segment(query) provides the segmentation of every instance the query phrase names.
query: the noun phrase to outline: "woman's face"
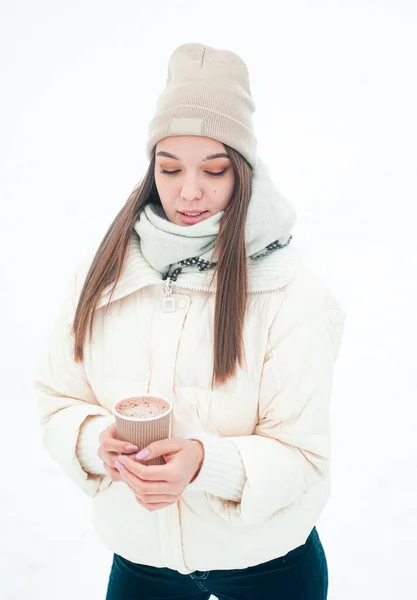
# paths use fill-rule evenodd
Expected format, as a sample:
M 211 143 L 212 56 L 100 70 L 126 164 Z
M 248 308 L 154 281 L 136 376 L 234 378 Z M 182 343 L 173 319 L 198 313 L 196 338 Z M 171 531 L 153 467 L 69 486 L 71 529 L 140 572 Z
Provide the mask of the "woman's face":
M 234 189 L 235 176 L 231 161 L 222 143 L 207 137 L 193 136 L 172 136 L 163 139 L 156 144 L 155 172 L 155 180 L 158 193 L 163 207 L 169 221 L 181 226 L 188 226 L 204 220 L 225 209 L 229 203 Z

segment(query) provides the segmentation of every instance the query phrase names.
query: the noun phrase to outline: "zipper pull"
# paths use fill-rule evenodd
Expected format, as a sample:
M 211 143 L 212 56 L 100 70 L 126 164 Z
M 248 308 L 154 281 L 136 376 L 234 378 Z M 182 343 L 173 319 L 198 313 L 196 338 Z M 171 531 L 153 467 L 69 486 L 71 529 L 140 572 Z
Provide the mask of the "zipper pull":
M 169 298 L 171 296 L 172 292 L 172 282 L 170 277 L 166 277 L 168 278 L 165 281 L 165 293 L 167 298 Z
M 167 277 L 164 288 L 165 288 L 165 296 L 162 300 L 162 308 L 163 312 L 176 312 L 176 303 L 175 298 L 171 298 L 172 292 L 172 282 L 170 277 Z

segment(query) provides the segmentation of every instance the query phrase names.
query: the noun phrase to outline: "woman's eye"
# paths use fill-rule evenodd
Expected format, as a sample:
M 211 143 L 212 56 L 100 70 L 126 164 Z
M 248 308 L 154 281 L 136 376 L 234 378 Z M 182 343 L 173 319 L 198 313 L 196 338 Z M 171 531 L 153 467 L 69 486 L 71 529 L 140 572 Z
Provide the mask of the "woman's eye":
M 168 171 L 164 169 L 162 167 L 160 173 L 168 175 L 172 175 L 178 173 L 179 171 L 180 170 Z
M 206 172 L 210 175 L 217 177 L 224 175 L 227 170 L 227 168 L 222 171 L 218 172 Z
M 177 170 L 169 171 L 163 168 L 161 168 L 160 173 L 166 175 L 174 175 L 180 172 L 180 170 Z M 227 168 L 225 168 L 225 169 L 219 172 L 205 172 L 209 175 L 215 177 L 219 177 L 223 175 L 224 175 L 227 170 Z

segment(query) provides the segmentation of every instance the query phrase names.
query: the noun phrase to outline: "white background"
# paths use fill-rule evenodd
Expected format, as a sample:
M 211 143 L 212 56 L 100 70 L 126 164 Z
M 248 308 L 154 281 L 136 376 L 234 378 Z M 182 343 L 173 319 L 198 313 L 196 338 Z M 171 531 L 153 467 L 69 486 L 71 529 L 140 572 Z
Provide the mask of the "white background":
M 95 535 L 90 524 L 90 500 L 63 475 L 41 445 L 35 397 L 31 388 L 39 355 L 74 268 L 87 251 L 96 246 L 146 168 L 145 145 L 148 125 L 165 82 L 169 55 L 180 43 L 197 42 L 235 51 L 243 57 L 250 70 L 259 153 L 267 163 L 281 192 L 294 204 L 299 218 L 293 236 L 313 267 L 344 306 L 348 319 L 335 377 L 332 405 L 333 431 L 333 494 L 317 527 L 327 554 L 330 573 L 329 600 L 410 598 L 414 595 L 417 527 L 416 436 L 417 245 L 415 240 L 417 139 L 416 3 L 411 0 L 362 0 L 269 2 L 184 1 L 2 0 L 0 20 L 1 107 L 0 116 L 0 300 L 2 425 L 0 599 L 104 600 L 111 556 Z

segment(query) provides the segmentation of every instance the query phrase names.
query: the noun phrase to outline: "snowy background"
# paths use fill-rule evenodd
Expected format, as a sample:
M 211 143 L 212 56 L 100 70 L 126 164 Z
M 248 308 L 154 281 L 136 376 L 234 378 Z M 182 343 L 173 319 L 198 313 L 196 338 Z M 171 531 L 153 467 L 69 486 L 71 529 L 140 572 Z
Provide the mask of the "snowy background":
M 410 598 L 413 594 L 417 553 L 416 410 L 417 368 L 417 247 L 415 232 L 417 189 L 417 87 L 415 74 L 417 6 L 414 0 L 362 0 L 269 2 L 88 0 L 1 0 L 0 21 L 1 108 L 0 115 L 0 307 L 2 406 L 3 416 L 0 497 L 0 600 L 85 600 L 103 600 L 112 557 L 92 531 L 89 499 L 64 476 L 42 447 L 32 383 L 40 352 L 77 262 L 98 243 L 144 171 L 147 127 L 165 83 L 168 58 L 175 47 L 183 42 L 199 42 L 236 51 L 248 64 L 257 111 L 254 118 L 260 153 L 267 162 L 282 193 L 294 204 L 299 215 L 294 239 L 349 314 L 335 378 L 332 407 L 333 429 L 333 494 L 317 527 L 327 554 L 330 573 L 329 600 Z

